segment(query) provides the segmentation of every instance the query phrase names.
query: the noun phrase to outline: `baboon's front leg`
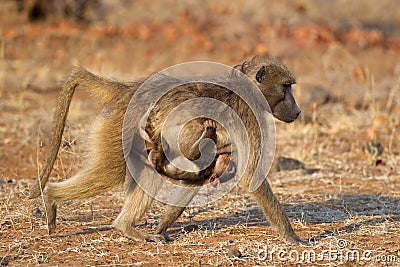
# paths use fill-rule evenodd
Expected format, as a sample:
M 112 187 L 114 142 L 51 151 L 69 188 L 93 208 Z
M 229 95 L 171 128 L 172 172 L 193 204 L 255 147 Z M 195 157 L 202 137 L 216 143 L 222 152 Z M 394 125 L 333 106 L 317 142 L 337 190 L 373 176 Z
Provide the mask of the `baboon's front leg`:
M 300 238 L 294 231 L 290 223 L 288 218 L 284 212 L 278 200 L 272 191 L 271 187 L 266 179 L 263 183 L 257 190 L 252 193 L 253 198 L 254 198 L 271 224 L 274 229 L 285 239 L 287 243 L 296 245 L 308 243 Z

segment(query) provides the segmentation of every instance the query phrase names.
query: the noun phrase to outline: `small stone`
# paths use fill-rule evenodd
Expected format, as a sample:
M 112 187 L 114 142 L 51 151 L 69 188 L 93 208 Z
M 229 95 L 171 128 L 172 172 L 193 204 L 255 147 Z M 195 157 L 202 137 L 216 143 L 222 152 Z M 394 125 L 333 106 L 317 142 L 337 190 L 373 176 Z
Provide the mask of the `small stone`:
M 307 124 L 313 123 L 313 119 L 312 115 L 305 113 L 301 113 L 301 114 L 299 119 L 302 123 Z
M 295 170 L 304 169 L 304 165 L 303 163 L 296 159 L 284 157 L 279 157 L 276 164 L 276 171 L 290 171 Z
M 33 214 L 36 218 L 43 218 L 44 216 L 43 212 L 38 208 L 36 208 Z
M 11 260 L 12 259 L 8 256 L 6 256 L 2 258 L 0 262 L 0 266 L 8 266 Z
M 234 248 L 235 249 L 230 249 L 227 254 L 229 256 L 227 257 L 234 258 L 241 258 L 242 256 L 241 252 L 238 249 Z
M 315 104 L 318 106 L 331 102 L 333 102 L 335 101 L 335 97 L 326 89 L 321 87 L 316 87 L 311 90 L 310 90 L 308 95 L 305 96 L 306 102 Z
M 188 232 L 190 232 L 195 231 L 199 229 L 198 225 L 194 224 L 191 224 L 187 225 L 183 227 L 183 231 Z
M 373 156 L 380 156 L 382 154 L 383 150 L 383 148 L 381 144 L 378 140 L 370 140 L 365 147 L 365 151 Z

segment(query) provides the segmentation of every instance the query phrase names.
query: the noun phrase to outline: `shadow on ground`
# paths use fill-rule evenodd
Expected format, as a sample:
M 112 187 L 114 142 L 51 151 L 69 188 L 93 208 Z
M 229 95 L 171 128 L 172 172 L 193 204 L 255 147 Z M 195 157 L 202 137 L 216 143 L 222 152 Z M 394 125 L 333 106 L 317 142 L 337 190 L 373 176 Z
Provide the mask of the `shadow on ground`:
M 341 233 L 350 233 L 355 232 L 363 226 L 373 226 L 388 221 L 400 221 L 400 198 L 384 195 L 361 194 L 363 195 L 344 195 L 336 199 L 323 202 L 302 202 L 301 200 L 290 203 L 283 204 L 284 209 L 291 220 L 299 220 L 308 224 L 318 224 L 338 222 L 361 216 L 368 217 L 365 220 L 347 224 L 346 226 L 336 229 L 327 231 L 317 236 L 311 238 L 312 241 L 317 241 L 321 239 Z M 244 211 L 239 211 L 234 214 L 223 216 L 191 221 L 175 222 L 172 229 L 166 232 L 174 238 L 179 237 L 186 229 L 219 230 L 241 224 L 246 224 L 246 226 L 265 226 L 269 225 L 260 209 L 255 205 Z M 92 227 L 76 233 L 61 235 L 56 237 L 64 237 L 88 234 L 112 230 L 112 227 L 103 225 Z M 94 218 L 85 216 L 77 216 L 72 221 L 86 222 Z M 150 231 L 152 224 L 144 224 L 139 226 L 143 231 Z M 207 209 L 201 209 L 197 212 L 193 213 L 193 217 L 207 211 Z

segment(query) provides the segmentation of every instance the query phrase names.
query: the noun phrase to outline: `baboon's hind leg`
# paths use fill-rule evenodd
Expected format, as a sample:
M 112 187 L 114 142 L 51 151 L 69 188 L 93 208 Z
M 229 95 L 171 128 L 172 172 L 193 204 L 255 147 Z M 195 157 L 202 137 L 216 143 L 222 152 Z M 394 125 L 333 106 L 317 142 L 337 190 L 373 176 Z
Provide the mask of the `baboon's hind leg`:
M 45 201 L 47 216 L 47 220 L 49 233 L 55 232 L 56 224 L 56 213 L 57 205 L 68 200 L 79 199 L 83 199 L 95 196 L 109 189 L 123 184 L 125 177 L 125 166 L 123 161 L 120 166 L 111 164 L 109 165 L 101 164 L 101 161 L 89 165 L 83 170 L 67 180 L 57 183 L 48 183 L 45 195 Z
M 162 181 L 156 177 L 157 173 L 147 167 L 145 167 L 139 178 L 143 179 L 144 183 L 145 184 L 137 185 L 133 178 L 129 177 L 127 179 L 128 186 L 125 201 L 122 210 L 113 224 L 114 227 L 122 232 L 125 236 L 134 240 L 143 241 L 165 242 L 166 241 L 163 235 L 157 234 L 150 234 L 134 229 L 135 224 L 150 207 L 154 199 L 153 197 L 158 191 L 162 185 Z M 140 187 L 142 186 L 148 190 L 148 192 L 146 192 Z
M 54 201 L 50 201 L 47 195 L 45 197 L 45 206 L 47 218 L 48 232 L 48 234 L 50 234 L 54 232 L 56 228 L 56 220 L 57 206 L 55 202 Z

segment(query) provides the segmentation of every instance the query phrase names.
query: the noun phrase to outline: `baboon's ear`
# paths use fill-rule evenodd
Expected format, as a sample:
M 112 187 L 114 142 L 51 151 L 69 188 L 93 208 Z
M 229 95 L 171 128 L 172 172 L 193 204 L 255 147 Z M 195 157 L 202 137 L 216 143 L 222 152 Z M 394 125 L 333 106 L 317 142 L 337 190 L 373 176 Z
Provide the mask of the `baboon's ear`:
M 265 80 L 266 76 L 266 67 L 264 66 L 262 66 L 258 71 L 256 75 L 256 80 L 260 83 L 261 83 Z

